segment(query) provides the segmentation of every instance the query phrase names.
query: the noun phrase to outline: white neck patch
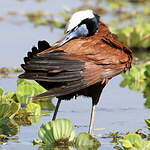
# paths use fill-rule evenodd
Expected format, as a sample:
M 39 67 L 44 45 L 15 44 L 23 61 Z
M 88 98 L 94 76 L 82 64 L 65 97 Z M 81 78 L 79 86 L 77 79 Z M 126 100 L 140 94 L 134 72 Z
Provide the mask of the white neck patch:
M 70 20 L 69 21 L 67 29 L 67 32 L 70 31 L 78 25 L 85 19 L 90 18 L 88 19 L 93 18 L 95 17 L 92 10 L 82 10 L 84 11 L 79 11 L 73 14 Z

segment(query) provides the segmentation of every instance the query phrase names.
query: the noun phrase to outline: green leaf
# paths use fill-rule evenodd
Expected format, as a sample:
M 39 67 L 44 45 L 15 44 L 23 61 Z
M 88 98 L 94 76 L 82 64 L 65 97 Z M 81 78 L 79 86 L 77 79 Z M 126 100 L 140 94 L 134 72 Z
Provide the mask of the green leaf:
M 132 145 L 129 140 L 124 140 L 120 139 L 119 141 L 122 145 L 124 147 L 130 149 L 128 148 L 132 148 Z
M 9 120 L 8 118 L 0 118 L 0 134 L 3 134 L 8 136 L 11 131 L 10 127 L 8 126 Z
M 113 148 L 118 150 L 122 150 L 124 149 L 118 146 L 114 146 Z
M 2 100 L 2 97 L 4 92 L 2 88 L 0 88 L 0 100 Z
M 59 143 L 64 144 L 64 145 L 69 143 L 69 142 L 73 141 L 73 140 L 75 136 L 76 132 L 72 130 L 72 125 L 71 121 L 70 121 L 66 119 L 57 119 L 57 120 L 49 122 L 44 125 L 42 125 L 39 131 L 39 137 L 43 140 L 46 145 L 57 146 L 57 143 L 59 146 Z
M 147 125 L 147 127 L 150 131 L 150 119 L 146 119 L 145 121 Z
M 122 145 L 125 150 L 129 150 L 127 149 L 132 150 L 149 150 L 150 142 L 150 141 L 144 141 L 139 134 L 134 133 L 131 133 L 127 134 L 124 138 L 119 140 L 120 144 Z
M 28 103 L 30 104 L 27 104 L 26 111 L 30 113 L 31 115 L 36 116 L 40 116 L 41 114 L 41 108 L 39 104 L 32 103 Z
M 1 104 L 0 107 L 0 111 L 1 109 L 0 114 L 0 119 L 1 117 L 8 118 L 13 118 L 17 112 L 18 112 L 20 108 L 20 104 L 16 103 L 17 102 L 13 102 L 9 104 Z
M 101 144 L 100 143 L 97 139 L 91 136 L 90 134 L 86 133 L 80 133 L 76 139 L 75 141 L 75 145 L 78 147 L 85 147 L 83 146 L 90 147 L 94 147 L 92 148 L 97 147 L 98 148 Z
M 147 78 L 150 78 L 150 65 L 146 65 L 145 67 L 146 69 L 144 73 Z
M 51 124 L 49 121 L 47 124 L 46 122 L 46 124 L 41 126 L 39 131 L 38 134 L 39 136 L 46 145 L 51 146 L 54 144 L 55 140 L 54 138 L 52 129 Z
M 150 30 L 150 25 L 149 21 L 144 21 L 146 20 L 141 19 L 141 17 L 137 17 L 137 22 L 136 26 L 134 25 L 125 27 L 121 29 L 118 29 L 115 31 L 118 35 L 124 42 L 126 44 L 131 48 L 149 48 L 150 46 L 150 40 L 149 36 Z M 133 10 L 131 13 L 136 14 L 136 11 Z
M 2 100 L 5 101 L 10 100 L 8 99 L 13 99 L 14 96 L 15 98 L 15 92 L 12 91 L 7 93 L 3 96 Z
M 51 122 L 53 130 L 53 133 L 55 140 L 63 139 L 67 139 L 68 137 L 68 140 L 70 136 L 72 131 L 72 124 L 70 120 L 66 119 L 58 119 L 56 120 Z
M 34 96 L 42 93 L 46 91 L 43 87 L 38 84 L 37 82 L 33 81 L 22 80 L 18 79 L 17 94 L 16 92 L 17 99 L 19 102 L 24 104 L 24 103 L 26 104 L 30 102 L 31 102 L 32 98 L 32 96 Z
M 34 139 L 33 140 L 33 145 L 37 145 L 42 144 L 42 140 Z
M 18 126 L 14 121 L 14 120 L 7 118 L 0 118 L 0 135 L 3 134 L 7 136 L 12 136 L 16 135 L 19 131 L 19 127 Z
M 39 136 L 42 140 L 46 146 L 53 147 L 58 147 L 58 146 L 67 148 L 71 145 L 75 146 L 78 149 L 86 149 L 95 148 L 95 149 L 99 147 L 100 146 L 100 142 L 95 138 L 90 135 L 91 134 L 85 133 L 80 133 L 78 137 L 75 137 L 76 133 L 76 132 L 72 130 L 72 124 L 70 120 L 66 119 L 57 119 L 57 120 L 49 122 L 48 122 L 44 125 L 42 125 L 40 129 L 38 134 Z
M 34 24 L 36 25 L 34 26 L 43 25 L 47 25 L 48 23 L 48 21 L 44 19 L 37 19 Z
M 41 108 L 39 104 L 31 103 L 29 103 L 28 105 L 27 103 L 26 112 L 30 113 L 30 116 L 28 117 L 29 121 L 33 124 L 34 123 L 40 122 Z

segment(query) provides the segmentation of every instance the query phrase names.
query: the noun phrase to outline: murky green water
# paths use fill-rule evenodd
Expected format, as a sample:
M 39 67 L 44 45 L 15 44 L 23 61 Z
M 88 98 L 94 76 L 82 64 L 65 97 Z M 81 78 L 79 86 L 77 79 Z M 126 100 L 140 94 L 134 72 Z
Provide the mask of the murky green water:
M 120 132 L 135 131 L 135 129 L 140 128 L 145 129 L 145 124 L 144 119 L 149 118 L 150 109 L 144 109 L 144 104 L 145 100 L 141 94 L 136 92 L 131 91 L 127 88 L 120 88 L 119 84 L 123 79 L 121 75 L 111 80 L 104 90 L 102 94 L 100 102 L 97 106 L 95 121 L 95 128 L 104 128 L 103 130 L 95 131 L 95 134 L 107 134 L 111 131 L 112 132 Z M 14 20 L 6 16 L 6 20 L 0 22 L 0 53 L 1 51 L 0 60 L 0 67 L 7 66 L 9 67 L 14 66 L 19 66 L 23 62 L 23 58 L 28 50 L 40 40 L 44 39 L 52 43 L 58 40 L 63 34 L 63 30 L 56 29 L 52 32 L 50 32 L 50 29 L 46 27 L 42 27 L 34 28 L 33 25 L 26 20 L 19 17 L 16 19 L 20 25 L 14 24 Z M 59 109 L 58 118 L 67 118 L 71 120 L 73 124 L 79 126 L 79 128 L 75 129 L 78 133 L 82 131 L 88 131 L 89 120 L 91 107 L 91 100 L 83 97 L 79 97 L 78 99 L 69 101 L 63 101 Z M 6 0 L 1 2 L 0 7 L 0 13 L 3 17 L 8 11 L 33 11 L 43 9 L 54 12 L 59 12 L 57 11 L 63 10 L 63 6 L 76 7 L 80 5 L 80 1 L 56 0 L 53 4 L 50 0 L 43 3 L 37 3 L 33 1 L 28 0 L 24 2 L 20 2 L 13 0 Z M 5 145 L 1 145 L 0 148 L 2 150 L 10 150 L 14 149 L 17 150 L 21 149 L 24 150 L 28 149 L 32 150 L 36 150 L 39 148 L 33 146 L 32 142 L 33 138 L 38 138 L 37 134 L 41 124 L 46 122 L 51 119 L 53 111 L 50 116 L 45 116 L 41 117 L 40 123 L 36 123 L 31 126 L 23 127 L 22 125 L 20 128 L 20 132 L 14 137 L 19 139 L 16 141 L 10 141 Z M 0 79 L 0 85 L 6 92 L 12 90 L 16 90 L 16 79 Z M 114 146 L 110 144 L 111 139 L 107 138 L 106 139 L 100 138 L 99 139 L 103 145 L 99 149 L 106 150 L 112 150 Z M 53 98 L 53 103 L 56 103 L 57 99 Z

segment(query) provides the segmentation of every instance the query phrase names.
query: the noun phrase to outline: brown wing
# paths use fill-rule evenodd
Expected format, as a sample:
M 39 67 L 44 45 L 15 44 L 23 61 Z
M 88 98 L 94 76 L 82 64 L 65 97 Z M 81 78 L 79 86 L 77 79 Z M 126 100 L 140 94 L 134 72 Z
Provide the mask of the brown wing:
M 109 79 L 123 71 L 125 67 L 125 65 L 110 65 L 103 63 L 105 60 L 100 64 L 96 65 L 93 61 L 87 60 L 82 58 L 77 55 L 76 56 L 65 52 L 63 51 L 54 50 L 46 54 L 38 55 L 33 56 L 30 60 L 26 61 L 22 66 L 26 72 L 18 77 L 22 78 L 35 80 L 40 83 L 45 81 L 48 85 L 48 91 L 35 97 L 36 98 L 45 98 L 51 96 L 57 96 L 55 97 L 66 95 L 80 90 L 95 84 L 105 79 Z
M 49 89 L 48 91 L 38 96 L 35 97 L 37 98 L 42 98 L 52 96 L 61 96 L 75 92 L 79 90 L 87 87 L 93 84 L 94 83 L 89 82 L 89 84 L 86 80 L 88 79 L 87 74 L 86 77 L 83 73 L 85 69 L 86 71 L 86 62 L 79 57 L 71 54 L 69 54 L 63 51 L 57 50 L 55 50 L 48 53 L 40 55 L 35 55 L 31 57 L 28 56 L 28 59 L 25 60 L 25 64 L 22 64 L 22 66 L 25 71 L 26 72 L 19 76 L 21 78 L 35 80 L 40 83 L 44 82 L 44 83 L 48 84 L 47 89 Z M 91 74 L 89 74 L 89 77 L 92 78 Z M 94 80 L 95 82 L 95 76 L 94 78 L 93 82 Z M 96 82 L 98 82 L 98 78 Z
M 42 98 L 51 96 L 55 96 L 57 97 L 66 95 L 80 90 L 95 84 L 111 78 L 130 68 L 131 66 L 132 54 L 131 50 L 124 45 L 120 43 L 116 37 L 112 34 L 110 32 L 105 24 L 101 23 L 100 30 L 94 35 L 90 37 L 80 39 L 76 39 L 72 40 L 60 47 L 56 49 L 52 47 L 37 54 L 31 57 L 30 56 L 25 60 L 25 64 L 22 65 L 25 71 L 25 73 L 20 76 L 20 78 L 31 79 L 35 80 L 48 89 L 48 91 L 35 97 L 37 98 Z

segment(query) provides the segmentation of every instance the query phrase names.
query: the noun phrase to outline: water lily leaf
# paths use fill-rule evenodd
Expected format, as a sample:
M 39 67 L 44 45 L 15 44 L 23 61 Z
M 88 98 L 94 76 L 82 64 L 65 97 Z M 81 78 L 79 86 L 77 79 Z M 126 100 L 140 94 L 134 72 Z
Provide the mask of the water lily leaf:
M 136 145 L 136 148 L 140 148 L 142 146 L 143 142 L 141 137 L 140 136 L 140 135 L 133 133 L 128 134 L 125 138 L 125 139 L 129 140 L 132 145 Z
M 95 138 L 90 135 L 91 134 L 85 133 L 80 133 L 76 139 L 75 142 L 75 146 L 78 147 L 85 147 L 83 146 L 90 147 L 88 146 L 95 148 L 93 147 L 97 147 L 97 148 L 101 145 L 99 141 Z
M 150 119 L 146 119 L 145 121 L 147 125 L 147 127 L 150 131 Z
M 120 139 L 119 141 L 122 145 L 123 147 L 128 148 L 132 148 L 132 145 L 130 141 L 128 140 L 124 140 Z
M 13 118 L 17 112 L 18 112 L 20 108 L 20 104 L 16 103 L 17 102 L 13 102 L 10 104 L 1 104 L 0 107 L 0 111 L 1 109 L 0 113 L 0 117 L 7 118 Z
M 46 91 L 45 89 L 36 82 L 34 81 L 29 81 L 21 79 L 18 79 L 17 86 L 17 93 L 16 91 L 17 100 L 21 103 L 26 104 L 30 102 L 31 102 L 32 98 L 32 96 L 33 96 L 37 95 Z
M 24 86 L 19 85 L 17 88 L 17 94 L 16 92 L 17 99 L 20 103 L 25 104 L 27 104 L 32 101 L 32 96 L 34 96 L 34 88 L 33 87 L 29 87 L 29 85 L 22 85 Z
M 48 20 L 42 19 L 37 19 L 34 23 L 35 27 L 37 27 L 39 25 L 47 25 L 49 23 Z
M 20 108 L 21 107 L 19 103 L 14 102 L 13 101 L 10 105 L 7 115 L 7 117 L 12 118 L 16 115 Z
M 130 46 L 133 47 L 139 46 L 138 45 L 140 40 L 141 40 L 139 32 L 137 32 L 136 28 L 134 28 L 130 35 L 131 42 Z
M 70 142 L 74 140 L 76 133 L 73 129 L 73 131 L 71 133 L 69 140 Z
M 67 144 L 72 141 L 73 141 L 73 140 L 75 136 L 76 132 L 72 130 L 72 125 L 71 121 L 70 121 L 66 119 L 57 119 L 57 120 L 49 122 L 48 122 L 44 125 L 42 125 L 39 131 L 39 136 L 43 141 L 46 145 L 56 146 L 60 144 L 60 143 L 65 145 L 66 144 Z
M 118 146 L 114 146 L 113 148 L 118 150 L 122 150 L 124 149 Z
M 144 145 L 143 143 L 144 146 L 143 149 L 146 150 L 150 150 L 150 141 L 144 141 Z
M 2 88 L 0 88 L 0 100 L 2 100 L 2 97 L 4 92 Z
M 11 91 L 7 93 L 3 96 L 2 100 L 5 101 L 7 101 L 7 99 L 13 99 L 14 96 L 15 98 L 15 92 L 13 91 Z
M 53 135 L 52 126 L 51 128 L 51 123 L 50 122 L 46 123 L 46 124 L 41 126 L 39 131 L 38 134 L 39 136 L 46 145 L 51 146 L 52 146 L 55 141 Z
M 80 133 L 78 137 L 75 137 L 76 133 L 76 132 L 72 130 L 72 123 L 70 120 L 66 119 L 57 119 L 57 120 L 49 122 L 48 122 L 44 125 L 42 125 L 40 129 L 38 134 L 39 136 L 42 140 L 45 145 L 51 148 L 55 148 L 54 149 L 59 147 L 67 149 L 71 146 L 75 146 L 78 149 L 83 149 L 87 150 L 88 149 L 93 148 L 97 149 L 100 145 L 100 142 L 95 138 L 90 135 L 91 134 L 85 133 Z
M 3 134 L 8 136 L 11 131 L 10 127 L 8 125 L 9 119 L 7 118 L 0 118 L 0 134 Z
M 31 124 L 40 122 L 40 116 L 29 116 L 28 118 L 31 123 Z
M 146 66 L 146 72 L 145 70 L 144 75 L 148 78 L 150 78 L 150 65 L 146 65 L 145 68 Z
M 0 118 L 0 136 L 2 134 L 8 136 L 12 136 L 16 135 L 19 131 L 19 127 L 18 126 L 12 119 L 6 118 Z
M 9 119 L 9 120 L 8 124 L 11 130 L 10 134 L 8 135 L 12 136 L 16 135 L 19 131 L 19 127 L 17 123 L 16 123 L 14 119 Z
M 33 140 L 33 145 L 37 145 L 42 144 L 42 140 L 34 139 Z
M 143 48 L 145 49 L 150 47 L 150 35 L 149 37 L 150 29 L 150 25 L 149 21 L 144 21 L 144 20 L 140 18 L 142 17 L 137 17 L 137 23 L 135 27 L 135 25 L 124 27 L 121 29 L 116 29 L 116 31 L 115 31 L 118 35 L 124 42 L 126 44 L 131 48 Z M 130 13 L 133 13 L 134 16 L 136 13 L 136 11 L 134 10 Z
M 128 134 L 123 138 L 125 139 L 121 139 L 119 140 L 120 144 L 124 147 L 122 148 L 125 148 L 125 150 L 127 149 L 136 150 L 149 150 L 150 141 L 144 141 L 139 134 L 134 133 L 130 133 Z
M 67 139 L 68 137 L 68 141 L 69 140 L 72 130 L 72 124 L 70 120 L 66 119 L 57 119 L 57 120 L 50 122 L 52 123 L 53 133 L 55 140 L 63 139 Z
M 30 104 L 27 104 L 26 111 L 28 112 L 33 116 L 40 116 L 41 114 L 41 108 L 39 104 L 32 103 L 28 103 Z
M 74 147 L 71 146 L 67 147 L 59 147 L 61 146 L 54 147 L 50 147 L 46 145 L 42 145 L 37 149 L 40 150 L 74 150 Z M 86 150 L 87 150 L 87 149 L 86 148 Z
M 30 126 L 32 124 L 30 120 L 29 121 L 30 113 L 26 112 L 24 109 L 20 108 L 16 115 L 15 115 L 13 119 L 14 119 L 16 123 L 20 126 Z
M 39 104 L 41 107 L 41 109 L 46 110 L 54 110 L 55 109 L 55 105 L 52 103 L 52 99 L 50 98 L 46 99 L 42 99 L 34 101 L 34 103 Z

